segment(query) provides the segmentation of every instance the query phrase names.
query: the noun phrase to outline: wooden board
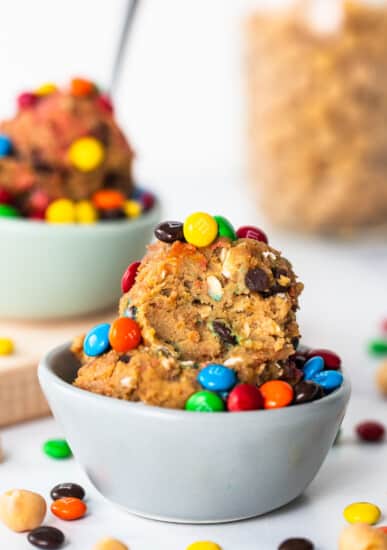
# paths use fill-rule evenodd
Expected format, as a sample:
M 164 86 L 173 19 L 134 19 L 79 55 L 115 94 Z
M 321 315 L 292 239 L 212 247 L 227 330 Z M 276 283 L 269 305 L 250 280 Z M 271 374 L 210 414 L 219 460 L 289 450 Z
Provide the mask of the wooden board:
M 109 311 L 94 316 L 73 320 L 37 322 L 0 321 L 0 336 L 12 338 L 15 344 L 15 354 L 8 356 L 0 356 L 0 427 L 50 414 L 47 403 L 41 391 L 37 376 L 37 367 L 41 356 L 54 347 L 71 339 L 75 336 L 85 332 L 95 325 L 101 322 L 108 322 L 115 317 L 115 312 Z

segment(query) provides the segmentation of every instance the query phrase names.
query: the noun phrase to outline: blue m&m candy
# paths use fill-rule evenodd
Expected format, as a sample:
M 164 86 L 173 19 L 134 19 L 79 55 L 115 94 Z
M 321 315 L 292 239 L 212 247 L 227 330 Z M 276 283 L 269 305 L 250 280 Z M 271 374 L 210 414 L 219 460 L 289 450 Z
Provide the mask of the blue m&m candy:
M 110 346 L 109 339 L 110 324 L 105 323 L 96 326 L 88 332 L 85 338 L 83 348 L 86 355 L 94 357 L 100 355 L 109 349 Z
M 208 365 L 199 372 L 198 377 L 199 382 L 205 389 L 217 392 L 224 392 L 229 390 L 235 386 L 237 382 L 236 374 L 233 370 L 220 364 L 213 363 Z
M 308 360 L 304 365 L 303 369 L 304 375 L 304 379 L 307 380 L 313 380 L 315 375 L 321 372 L 324 368 L 324 362 L 323 358 L 319 356 L 315 356 Z
M 328 370 L 317 373 L 312 379 L 312 381 L 320 385 L 326 392 L 330 392 L 336 389 L 342 385 L 343 381 L 343 376 L 341 372 L 332 370 Z
M 0 158 L 3 157 L 7 156 L 11 153 L 12 149 L 12 143 L 8 136 L 4 135 L 5 134 L 0 134 Z

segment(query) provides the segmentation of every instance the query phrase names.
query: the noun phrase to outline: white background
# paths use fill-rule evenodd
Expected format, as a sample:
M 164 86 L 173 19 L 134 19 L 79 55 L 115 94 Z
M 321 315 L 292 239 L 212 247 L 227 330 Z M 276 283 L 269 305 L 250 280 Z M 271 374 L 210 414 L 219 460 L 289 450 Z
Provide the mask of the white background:
M 313 345 L 330 347 L 341 353 L 354 388 L 353 399 L 344 426 L 344 436 L 341 445 L 332 450 L 318 477 L 301 499 L 281 510 L 262 518 L 232 525 L 199 527 L 162 524 L 131 517 L 105 502 L 93 492 L 74 461 L 56 463 L 41 454 L 40 445 L 47 438 L 61 433 L 52 419 L 4 430 L 2 436 L 7 459 L 0 467 L 0 491 L 16 486 L 33 489 L 47 496 L 51 487 L 61 481 L 78 481 L 86 486 L 89 496 L 89 516 L 80 522 L 65 525 L 49 516 L 48 523 L 62 527 L 68 537 L 68 549 L 87 550 L 102 536 L 119 536 L 134 550 L 182 550 L 196 539 L 211 539 L 222 545 L 223 550 L 274 550 L 282 539 L 292 536 L 309 536 L 320 550 L 333 550 L 343 523 L 341 512 L 350 501 L 369 500 L 378 504 L 387 515 L 386 446 L 364 446 L 356 443 L 352 435 L 355 422 L 366 417 L 387 421 L 386 406 L 374 389 L 373 375 L 377 363 L 366 356 L 365 347 L 368 338 L 376 335 L 378 322 L 387 312 L 386 286 L 387 272 L 387 247 L 381 240 L 344 243 L 321 241 L 274 231 L 257 210 L 246 181 L 243 154 L 243 95 L 240 41 L 240 17 L 248 2 L 233 0 L 143 0 L 116 99 L 117 112 L 138 153 L 136 172 L 140 181 L 152 187 L 163 200 L 165 217 L 183 219 L 188 212 L 198 209 L 225 215 L 237 224 L 254 223 L 265 228 L 273 245 L 283 250 L 306 285 L 299 317 L 305 341 Z M 1 65 L 0 116 L 12 113 L 14 93 L 48 80 L 64 82 L 74 74 L 88 75 L 102 84 L 107 83 L 118 26 L 125 2 L 121 0 L 62 0 L 13 0 L 2 6 L 0 22 L 0 59 Z M 16 535 L 0 526 L 0 550 L 20 550 L 30 548 L 23 535 Z

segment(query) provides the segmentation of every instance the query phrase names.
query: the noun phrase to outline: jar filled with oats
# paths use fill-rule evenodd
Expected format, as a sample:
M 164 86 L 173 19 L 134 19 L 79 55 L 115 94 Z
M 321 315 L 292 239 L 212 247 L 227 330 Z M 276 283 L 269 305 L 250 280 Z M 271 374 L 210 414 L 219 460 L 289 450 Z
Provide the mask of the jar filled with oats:
M 251 177 L 266 213 L 276 224 L 307 232 L 334 234 L 346 234 L 373 227 L 387 226 L 387 4 L 379 1 L 301 0 L 276 10 L 255 8 L 247 17 L 245 31 L 249 137 L 248 142 Z M 267 7 L 271 2 L 261 3 Z

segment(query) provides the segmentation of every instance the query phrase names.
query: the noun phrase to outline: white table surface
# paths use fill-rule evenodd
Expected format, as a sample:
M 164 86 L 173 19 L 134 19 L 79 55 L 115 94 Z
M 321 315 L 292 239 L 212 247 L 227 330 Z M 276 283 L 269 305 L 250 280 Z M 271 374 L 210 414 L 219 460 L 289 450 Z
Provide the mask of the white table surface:
M 48 496 L 51 487 L 60 481 L 75 481 L 84 485 L 88 494 L 89 516 L 78 523 L 62 523 L 49 515 L 47 523 L 64 528 L 71 550 L 88 550 L 99 537 L 114 536 L 126 541 L 132 550 L 183 550 L 191 541 L 207 539 L 218 542 L 224 550 L 274 550 L 280 541 L 289 536 L 306 536 L 314 540 L 318 550 L 334 550 L 338 534 L 343 525 L 342 508 L 351 501 L 368 500 L 379 505 L 387 517 L 386 445 L 368 446 L 355 443 L 352 427 L 361 419 L 374 418 L 387 422 L 387 406 L 375 390 L 373 379 L 378 362 L 366 355 L 365 346 L 368 339 L 377 334 L 379 320 L 387 314 L 387 244 L 338 243 L 298 237 L 273 230 L 257 211 L 248 189 L 243 168 L 242 107 L 239 75 L 237 23 L 242 4 L 231 0 L 145 0 L 117 99 L 118 111 L 139 153 L 137 172 L 139 179 L 150 184 L 163 200 L 166 218 L 184 219 L 186 214 L 197 209 L 225 215 L 237 225 L 244 223 L 258 224 L 267 230 L 272 244 L 283 250 L 293 263 L 305 286 L 299 317 L 305 342 L 334 349 L 342 355 L 347 374 L 353 382 L 353 397 L 345 420 L 342 444 L 332 450 L 321 471 L 304 496 L 285 508 L 258 519 L 222 526 L 190 526 L 163 524 L 130 516 L 106 502 L 93 491 L 75 461 L 57 462 L 44 457 L 40 449 L 43 440 L 61 435 L 60 428 L 51 418 L 3 430 L 1 435 L 6 458 L 0 469 L 0 491 L 13 487 L 29 488 Z M 21 0 L 14 0 L 3 7 L 0 23 L 3 87 L 0 97 L 1 115 L 9 111 L 12 95 L 22 87 L 52 78 L 64 80 L 75 72 L 105 78 L 117 19 L 124 1 L 69 0 L 61 4 L 43 0 L 28 3 Z M 30 548 L 24 536 L 12 533 L 0 525 L 0 550 L 21 550 Z M 85 43 L 83 23 L 87 25 L 89 38 Z M 59 20 L 54 33 L 49 22 Z

